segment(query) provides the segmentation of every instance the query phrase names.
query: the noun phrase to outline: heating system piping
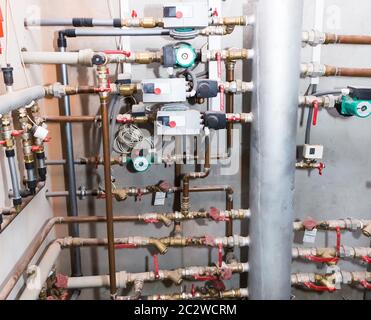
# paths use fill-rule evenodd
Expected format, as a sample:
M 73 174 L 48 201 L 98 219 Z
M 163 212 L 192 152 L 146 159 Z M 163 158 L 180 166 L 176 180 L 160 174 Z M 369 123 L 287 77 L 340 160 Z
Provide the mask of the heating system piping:
M 324 257 L 330 265 L 335 259 L 350 258 L 369 263 L 369 248 L 341 246 L 337 248 L 292 248 L 291 233 L 313 229 L 328 231 L 361 231 L 367 237 L 371 237 L 371 220 L 352 218 L 314 222 L 308 227 L 307 221 L 293 221 L 292 196 L 294 168 L 318 168 L 318 163 L 303 166 L 281 153 L 293 155 L 297 106 L 313 106 L 314 102 L 325 108 L 334 108 L 344 95 L 299 96 L 297 84 L 298 74 L 302 77 L 371 77 L 371 69 L 343 68 L 311 63 L 301 65 L 299 60 L 302 1 L 281 0 L 274 3 L 264 0 L 258 4 L 256 21 L 269 19 L 271 26 L 256 24 L 254 50 L 241 49 L 215 51 L 195 50 L 203 62 L 217 60 L 217 56 L 226 63 L 226 82 L 220 82 L 226 93 L 227 151 L 225 155 L 211 156 L 208 128 L 204 127 L 205 147 L 205 159 L 203 171 L 183 174 L 178 162 L 201 159 L 197 152 L 193 155 L 174 155 L 173 161 L 178 164 L 176 175 L 183 183 L 162 191 L 156 186 L 112 189 L 111 166 L 124 164 L 127 160 L 124 156 L 112 157 L 110 150 L 108 103 L 110 95 L 130 96 L 144 90 L 141 84 L 110 85 L 108 63 L 163 63 L 162 52 L 114 53 L 85 50 L 78 52 L 66 52 L 66 38 L 85 36 L 139 36 L 174 35 L 170 30 L 110 29 L 70 29 L 59 32 L 59 53 L 23 52 L 25 64 L 61 64 L 62 86 L 58 84 L 49 87 L 37 86 L 15 92 L 8 88 L 8 93 L 0 97 L 0 112 L 3 116 L 2 130 L 8 148 L 12 147 L 17 136 L 22 138 L 25 164 L 34 162 L 27 130 L 29 126 L 23 106 L 48 96 L 64 99 L 65 116 L 42 116 L 39 121 L 61 123 L 70 137 L 67 141 L 67 160 L 45 160 L 43 140 L 37 141 L 41 163 L 38 168 L 44 169 L 44 165 L 66 165 L 69 178 L 69 190 L 45 192 L 47 197 L 68 197 L 73 203 L 69 208 L 70 217 L 52 219 L 46 223 L 0 289 L 0 299 L 7 298 L 55 224 L 67 224 L 71 227 L 68 238 L 53 240 L 39 265 L 45 283 L 62 248 L 72 248 L 71 259 L 74 275 L 66 280 L 73 282 L 66 288 L 110 287 L 111 298 L 119 300 L 144 299 L 154 300 L 251 298 L 256 299 L 289 299 L 291 285 L 317 291 L 335 291 L 340 283 L 370 289 L 370 273 L 340 271 L 334 274 L 289 273 L 291 260 L 299 258 L 315 262 Z M 237 268 L 237 273 L 249 271 L 249 287 L 215 292 L 194 291 L 167 295 L 158 294 L 150 296 L 142 295 L 143 282 L 171 278 L 176 283 L 193 273 L 202 277 L 207 269 L 212 274 L 219 271 L 220 267 L 192 267 L 135 274 L 115 271 L 115 250 L 140 246 L 155 246 L 160 253 L 165 254 L 170 246 L 192 246 L 190 245 L 219 247 L 250 246 L 249 255 L 250 265 L 236 262 L 229 269 Z M 251 210 L 233 209 L 233 189 L 228 186 L 211 186 L 189 187 L 190 180 L 207 178 L 211 172 L 210 160 L 230 157 L 233 144 L 231 132 L 234 123 L 252 123 L 251 162 Z M 160 191 L 167 193 L 181 193 L 180 209 L 173 213 L 152 213 L 118 217 L 113 215 L 112 199 L 123 201 L 129 196 L 140 197 L 145 194 L 153 194 Z M 98 123 L 102 126 L 103 144 L 103 156 L 74 160 L 71 134 L 71 123 Z M 126 19 L 104 19 L 76 18 L 66 19 L 25 21 L 25 25 L 91 27 L 100 26 L 138 28 L 163 28 L 163 20 L 154 18 Z M 179 226 L 176 237 L 114 237 L 114 222 L 126 222 L 163 223 L 167 227 L 173 223 Z M 108 246 L 109 260 L 109 275 L 81 277 L 81 263 L 78 250 L 82 246 Z M 208 219 L 227 222 L 226 237 L 181 237 L 180 220 Z M 104 166 L 105 189 L 77 190 L 74 169 L 75 164 Z M 190 211 L 190 192 L 226 191 L 226 210 Z M 371 44 L 370 37 L 338 35 L 311 31 L 302 33 L 302 42 L 313 46 L 323 44 Z M 101 114 L 97 116 L 70 116 L 69 94 L 93 94 L 99 96 Z M 197 35 L 226 34 L 232 32 L 234 27 L 255 23 L 255 18 L 237 17 L 227 18 L 211 17 L 208 28 L 199 31 Z M 68 86 L 67 64 L 97 67 L 98 86 Z M 77 217 L 77 197 L 91 196 L 104 197 L 106 204 L 106 217 Z M 78 223 L 106 222 L 108 239 L 87 239 L 79 237 Z M 258 86 L 236 80 L 234 74 L 236 60 L 254 58 L 254 81 Z M 234 114 L 234 93 L 253 92 L 253 109 L 251 114 Z M 251 219 L 251 232 L 249 237 L 233 236 L 232 220 Z M 133 117 L 125 114 L 118 117 L 123 123 L 141 124 L 156 122 L 156 115 Z M 17 135 L 4 114 L 18 109 L 23 132 Z M 17 169 L 9 162 L 13 185 L 10 195 L 15 199 L 22 199 L 22 190 L 18 189 Z M 121 297 L 116 290 L 127 284 L 134 281 L 136 296 Z M 23 202 L 2 213 L 15 217 L 34 197 L 27 197 Z M 34 186 L 34 167 L 26 166 L 28 187 L 31 193 L 39 191 Z M 37 299 L 41 291 L 25 288 L 20 299 Z M 286 5 L 291 15 L 283 19 L 277 15 Z M 273 49 L 283 65 L 278 66 L 269 54 Z M 291 84 L 284 90 L 274 90 L 283 81 Z M 276 261 L 275 269 L 268 268 L 267 257 Z M 268 237 L 263 237 L 259 231 L 263 226 Z M 280 249 L 272 248 L 268 243 L 277 243 Z M 279 117 L 273 116 L 275 108 L 280 110 Z M 283 134 L 279 128 L 283 126 L 288 130 Z M 46 180 L 42 170 L 40 180 Z M 268 67 L 271 73 L 263 72 Z M 278 212 L 277 207 L 286 208 Z M 12 217 L 5 226 L 12 222 Z

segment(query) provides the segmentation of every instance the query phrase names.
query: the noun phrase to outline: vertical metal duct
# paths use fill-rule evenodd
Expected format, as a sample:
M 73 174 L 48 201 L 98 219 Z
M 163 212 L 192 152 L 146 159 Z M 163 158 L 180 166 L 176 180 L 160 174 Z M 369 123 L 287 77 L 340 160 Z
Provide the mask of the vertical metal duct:
M 303 0 L 258 0 L 256 6 L 256 25 L 254 47 L 256 51 L 253 76 L 255 87 L 252 104 L 254 119 L 252 126 L 251 141 L 250 195 L 251 219 L 250 225 L 251 245 L 249 252 L 249 261 L 251 268 L 249 275 L 249 283 L 250 299 L 257 300 L 289 299 L 291 288 L 290 284 L 293 210 L 296 150 L 297 115 L 298 105 L 301 41 L 303 6 Z

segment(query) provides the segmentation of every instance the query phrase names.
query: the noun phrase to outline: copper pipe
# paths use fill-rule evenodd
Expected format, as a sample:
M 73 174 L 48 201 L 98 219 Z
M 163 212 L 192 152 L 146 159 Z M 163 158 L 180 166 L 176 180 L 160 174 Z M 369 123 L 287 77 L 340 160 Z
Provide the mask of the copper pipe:
M 3 215 L 8 217 L 4 220 L 3 224 L 0 225 L 0 235 L 12 222 L 28 205 L 37 195 L 44 187 L 45 186 L 45 182 L 39 182 L 38 187 L 37 186 L 35 195 L 32 195 L 28 197 L 23 199 L 22 203 L 19 209 L 14 207 L 7 209 L 3 209 L 1 213 Z
M 325 40 L 324 44 L 345 44 L 364 45 L 371 45 L 371 36 L 357 35 L 339 35 L 330 33 L 326 33 L 325 36 Z
M 73 123 L 78 122 L 76 123 L 83 122 L 97 122 L 101 120 L 101 117 L 99 116 L 45 116 L 43 119 L 44 121 L 49 122 L 53 122 L 62 123 L 69 122 Z
M 27 268 L 49 234 L 56 224 L 62 224 L 85 223 L 90 223 L 107 222 L 107 218 L 104 216 L 90 216 L 86 217 L 55 217 L 50 219 L 46 221 L 29 245 L 22 256 L 14 266 L 12 270 L 5 280 L 1 286 L 0 293 L 0 300 L 5 300 L 10 294 L 20 278 Z M 112 219 L 116 222 L 120 222 L 137 221 L 137 216 L 117 216 Z
M 45 222 L 31 242 L 20 259 L 16 263 L 13 268 L 0 287 L 0 300 L 5 300 L 10 294 L 34 257 L 39 250 L 53 228 L 58 224 L 91 223 L 102 223 L 107 222 L 107 217 L 103 216 L 87 216 L 85 217 L 57 217 L 51 218 Z M 131 222 L 138 221 L 138 216 L 113 216 L 113 222 Z M 170 238 L 177 242 L 176 238 Z M 107 243 L 106 239 L 103 243 Z M 170 239 L 169 237 L 164 239 Z
M 206 135 L 205 138 L 205 161 L 204 168 L 203 172 L 193 172 L 185 174 L 183 178 L 183 189 L 181 205 L 181 210 L 184 215 L 187 215 L 189 211 L 189 202 L 190 184 L 190 180 L 199 179 L 197 178 L 203 179 L 209 176 L 210 172 L 210 140 L 208 135 Z
M 325 68 L 326 70 L 324 75 L 330 77 L 330 76 L 343 77 L 371 77 L 371 68 L 346 68 L 331 66 L 326 65 Z
M 227 151 L 228 157 L 231 157 L 232 150 L 233 144 L 233 126 L 234 128 L 233 122 L 227 122 Z M 226 62 L 226 81 L 230 82 L 235 81 L 235 69 L 236 61 L 231 61 Z M 234 113 L 234 93 L 227 93 L 226 96 L 227 99 L 226 104 L 226 113 Z M 228 236 L 233 235 L 233 223 L 231 220 L 226 222 L 226 235 Z M 233 209 L 233 201 L 228 201 L 229 194 L 227 196 L 228 210 Z
M 100 105 L 102 124 L 103 153 L 104 163 L 105 197 L 106 206 L 107 226 L 108 251 L 110 283 L 110 290 L 111 298 L 114 300 L 117 295 L 116 276 L 115 254 L 114 241 L 113 207 L 112 200 L 113 195 L 112 191 L 111 168 L 110 135 L 109 133 L 110 129 L 110 121 L 108 111 L 108 107 L 109 93 L 105 91 L 99 94 L 100 98 Z M 104 66 L 99 66 L 97 70 L 98 79 L 100 88 L 107 88 L 109 84 L 108 79 L 108 69 Z

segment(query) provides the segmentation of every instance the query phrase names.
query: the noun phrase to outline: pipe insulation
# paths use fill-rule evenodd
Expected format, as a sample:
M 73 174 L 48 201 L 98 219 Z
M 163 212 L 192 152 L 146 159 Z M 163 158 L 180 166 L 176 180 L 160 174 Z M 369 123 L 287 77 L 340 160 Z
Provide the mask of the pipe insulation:
M 12 92 L 10 92 L 0 96 L 0 114 L 5 114 L 12 111 L 25 106 L 31 103 L 32 101 L 40 99 L 45 97 L 46 92 L 43 86 L 34 86 L 32 87 Z
M 25 64 L 58 64 L 77 65 L 92 66 L 92 60 L 94 55 L 94 51 L 90 49 L 84 49 L 86 50 L 81 50 L 77 52 L 27 52 L 29 51 L 22 52 L 22 56 Z
M 27 279 L 26 284 L 26 288 L 22 293 L 19 299 L 22 300 L 37 300 L 40 293 L 42 287 L 46 281 L 50 273 L 62 250 L 61 245 L 57 242 L 55 242 L 50 245 L 42 260 L 38 266 L 33 266 L 29 267 L 28 272 L 30 275 Z
M 251 209 L 250 232 L 251 240 L 248 259 L 250 263 L 249 283 L 250 299 L 255 300 L 280 300 L 289 299 L 291 291 L 290 280 L 291 274 L 292 240 L 293 235 L 292 226 L 294 211 L 293 205 L 296 155 L 296 141 L 299 87 L 300 61 L 302 28 L 303 0 L 261 0 L 256 3 L 257 9 L 254 48 L 257 57 L 254 61 L 253 81 L 255 85 L 252 104 L 252 111 L 254 118 L 251 135 L 250 200 Z
M 170 280 L 178 285 L 185 279 L 197 280 L 197 277 L 223 275 L 223 270 L 229 270 L 232 274 L 248 272 L 249 268 L 248 263 L 233 263 L 231 264 L 225 264 L 220 268 L 216 266 L 195 266 L 170 270 L 159 270 L 157 274 L 153 271 L 138 273 L 129 273 L 125 271 L 117 272 L 116 275 L 116 280 L 118 288 L 125 288 L 130 284 L 138 280 L 149 282 L 168 280 Z M 109 275 L 96 275 L 98 276 L 74 277 L 64 277 L 62 283 L 66 288 L 71 289 L 94 288 L 98 288 L 109 287 Z

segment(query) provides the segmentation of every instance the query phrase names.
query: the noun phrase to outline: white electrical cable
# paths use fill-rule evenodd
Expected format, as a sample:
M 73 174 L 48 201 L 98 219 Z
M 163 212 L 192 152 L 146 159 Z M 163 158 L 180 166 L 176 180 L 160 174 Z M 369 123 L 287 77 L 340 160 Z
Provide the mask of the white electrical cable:
M 136 125 L 132 124 L 123 124 L 119 129 L 114 140 L 113 149 L 116 153 L 121 154 L 129 154 L 137 146 L 142 143 L 147 143 L 153 149 L 153 143 L 150 138 L 144 137 L 143 133 Z
M 27 84 L 28 87 L 31 87 L 31 82 L 27 73 L 27 71 L 23 58 L 20 45 L 19 38 L 17 33 L 16 26 L 12 10 L 11 4 L 9 0 L 7 0 L 7 9 L 9 9 L 10 19 L 11 20 L 14 31 L 14 34 L 18 51 L 25 77 Z M 9 44 L 10 43 L 6 44 L 9 45 Z

